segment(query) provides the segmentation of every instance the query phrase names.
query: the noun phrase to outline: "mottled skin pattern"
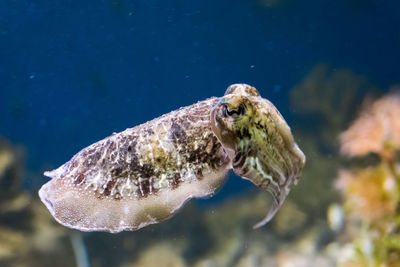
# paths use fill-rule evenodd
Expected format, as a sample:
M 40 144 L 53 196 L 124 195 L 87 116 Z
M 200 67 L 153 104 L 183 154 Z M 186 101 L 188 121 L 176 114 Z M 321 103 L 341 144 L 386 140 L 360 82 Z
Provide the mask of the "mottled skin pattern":
M 160 190 L 177 188 L 181 182 L 189 182 L 194 179 L 200 179 L 227 164 L 229 160 L 219 141 L 213 133 L 210 126 L 209 119 L 210 109 L 217 104 L 218 98 L 212 98 L 187 107 L 183 108 L 146 123 L 113 135 L 94 144 L 82 150 L 62 167 L 61 173 L 66 175 L 62 179 L 69 179 L 75 185 L 94 192 L 98 198 L 110 197 L 115 199 L 126 198 L 141 198 L 151 194 L 155 194 Z M 53 177 L 53 172 L 46 172 L 47 176 Z M 55 174 L 61 171 L 55 170 Z
M 258 223 L 255 228 L 262 226 L 272 218 L 282 204 L 289 192 L 291 183 L 296 183 L 305 162 L 305 156 L 294 141 L 289 127 L 279 112 L 272 103 L 261 97 L 256 89 L 250 86 L 240 84 L 230 86 L 219 102 L 212 111 L 212 128 L 215 133 L 232 160 L 232 168 L 237 175 L 249 180 L 260 188 L 271 192 L 274 199 L 272 207 L 264 220 Z
M 101 231 L 118 232 L 124 230 L 133 230 L 170 218 L 189 198 L 209 196 L 224 183 L 227 171 L 232 168 L 240 176 L 251 181 L 259 187 L 272 192 L 275 200 L 273 207 L 267 216 L 258 226 L 265 224 L 275 213 L 289 192 L 289 185 L 298 178 L 305 161 L 304 156 L 295 143 L 288 126 L 274 106 L 268 101 L 260 97 L 256 89 L 244 84 L 231 85 L 223 98 L 211 98 L 169 113 L 151 121 L 108 137 L 80 151 L 69 161 L 55 170 L 44 173 L 53 179 L 39 190 L 40 197 L 57 221 L 66 226 L 85 231 Z

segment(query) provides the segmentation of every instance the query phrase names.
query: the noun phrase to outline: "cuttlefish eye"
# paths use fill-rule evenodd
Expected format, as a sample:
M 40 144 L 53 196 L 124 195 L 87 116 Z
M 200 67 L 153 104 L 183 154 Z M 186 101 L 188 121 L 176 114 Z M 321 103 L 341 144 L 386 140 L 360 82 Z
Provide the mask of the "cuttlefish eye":
M 234 148 L 238 142 L 238 131 L 242 131 L 242 126 L 247 125 L 246 121 L 248 121 L 250 116 L 249 115 L 251 112 L 251 107 L 247 98 L 242 96 L 237 96 L 229 95 L 231 96 L 222 98 L 220 102 L 215 106 L 211 113 L 211 126 L 214 132 L 217 137 L 222 143 L 226 148 L 234 149 Z
M 235 109 L 230 109 L 227 104 L 222 104 L 222 116 L 225 117 L 233 117 L 233 118 L 244 115 L 246 111 L 246 108 L 244 104 L 242 103 Z

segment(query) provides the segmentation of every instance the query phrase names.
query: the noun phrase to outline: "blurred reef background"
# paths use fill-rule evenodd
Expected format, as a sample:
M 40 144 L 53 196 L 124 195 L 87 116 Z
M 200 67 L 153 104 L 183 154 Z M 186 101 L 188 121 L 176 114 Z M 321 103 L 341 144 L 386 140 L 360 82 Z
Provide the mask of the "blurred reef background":
M 400 266 L 400 52 L 400 3 L 395 0 L 314 0 L 306 1 L 284 0 L 191 0 L 138 1 L 128 0 L 47 1 L 3 0 L 0 4 L 0 266 L 195 266 L 199 267 L 230 266 Z M 41 174 L 64 163 L 81 149 L 111 134 L 139 124 L 173 110 L 213 96 L 222 96 L 229 84 L 241 82 L 253 85 L 278 108 L 291 127 L 295 138 L 307 157 L 307 163 L 301 179 L 273 221 L 261 229 L 253 230 L 251 226 L 264 216 L 269 206 L 270 196 L 232 174 L 223 189 L 211 199 L 191 200 L 173 219 L 137 231 L 117 234 L 77 232 L 60 226 L 38 199 L 37 191 L 48 179 Z

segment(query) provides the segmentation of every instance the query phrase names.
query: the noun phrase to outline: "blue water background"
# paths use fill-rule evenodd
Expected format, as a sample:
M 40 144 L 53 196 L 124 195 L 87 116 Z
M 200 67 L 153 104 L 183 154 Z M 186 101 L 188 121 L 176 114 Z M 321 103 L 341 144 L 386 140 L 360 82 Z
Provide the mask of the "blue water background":
M 56 167 L 70 159 L 80 149 L 111 134 L 147 121 L 170 111 L 213 96 L 222 96 L 228 84 L 242 82 L 253 85 L 277 106 L 290 124 L 294 123 L 288 103 L 288 91 L 295 85 L 317 64 L 323 62 L 335 68 L 346 68 L 363 75 L 380 88 L 386 88 L 400 82 L 400 1 L 357 0 L 311 1 L 282 0 L 279 6 L 267 7 L 259 0 L 174 0 L 152 0 L 134 1 L 122 0 L 48 1 L 40 0 L 18 1 L 2 0 L 0 6 L 0 134 L 26 148 L 26 186 L 35 190 L 48 179 L 38 174 L 43 170 Z M 239 179 L 231 179 L 229 190 L 222 192 L 220 198 L 247 185 Z

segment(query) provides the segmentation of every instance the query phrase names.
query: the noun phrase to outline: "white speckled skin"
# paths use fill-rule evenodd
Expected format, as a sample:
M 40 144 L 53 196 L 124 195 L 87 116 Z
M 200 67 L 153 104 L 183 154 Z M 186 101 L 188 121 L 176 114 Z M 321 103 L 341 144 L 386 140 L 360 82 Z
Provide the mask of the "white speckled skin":
M 68 227 L 84 231 L 98 231 L 119 232 L 125 230 L 134 230 L 170 218 L 189 198 L 209 196 L 224 183 L 226 174 L 233 164 L 236 173 L 273 193 L 283 187 L 286 194 L 281 194 L 273 216 L 288 192 L 288 187 L 298 176 L 304 164 L 304 156 L 294 142 L 289 129 L 283 119 L 272 104 L 259 96 L 255 88 L 242 84 L 231 86 L 223 98 L 211 98 L 169 113 L 151 121 L 115 134 L 89 146 L 78 153 L 69 161 L 51 172 L 44 173 L 52 179 L 40 189 L 39 194 L 41 199 L 58 222 Z M 285 141 L 276 143 L 274 138 L 258 139 L 259 133 L 253 130 L 254 124 L 247 125 L 253 136 L 236 136 L 238 127 L 243 131 L 244 121 L 252 107 L 263 111 L 252 115 L 265 116 L 282 126 L 283 131 L 267 132 L 263 135 L 273 134 Z M 247 101 L 246 113 L 236 117 L 235 109 L 243 100 Z M 220 111 L 222 106 L 228 106 L 228 111 L 232 110 L 232 116 L 221 117 Z M 249 153 L 249 151 L 261 151 L 265 146 L 266 154 Z M 287 153 L 275 153 L 277 149 L 285 149 Z M 267 147 L 259 140 L 272 142 Z M 221 132 L 229 132 L 228 140 Z M 257 96 L 251 96 L 255 89 Z M 284 164 L 279 162 L 283 160 L 289 162 Z M 243 156 L 247 159 L 243 165 Z M 234 95 L 240 98 L 231 99 Z M 266 184 L 263 179 L 270 180 Z

